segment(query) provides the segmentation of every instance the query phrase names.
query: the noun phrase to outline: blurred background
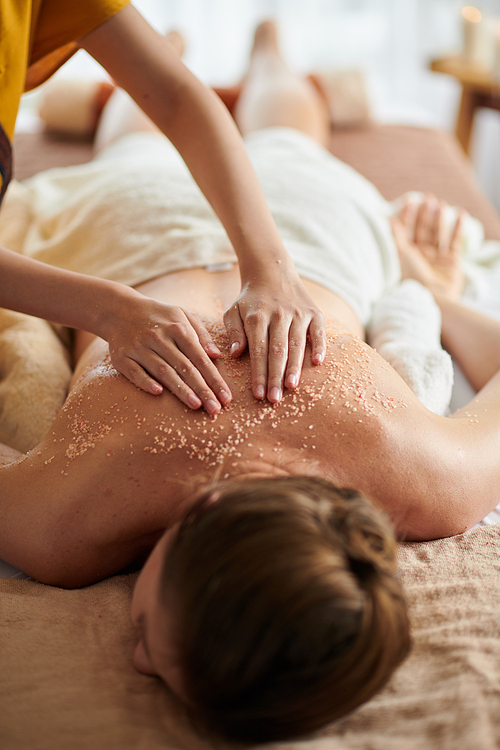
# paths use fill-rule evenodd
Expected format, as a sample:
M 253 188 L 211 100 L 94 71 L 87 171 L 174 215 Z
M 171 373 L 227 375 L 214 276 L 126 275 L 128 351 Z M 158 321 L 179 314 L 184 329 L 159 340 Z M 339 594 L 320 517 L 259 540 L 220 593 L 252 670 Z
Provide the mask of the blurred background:
M 274 17 L 279 24 L 283 56 L 294 69 L 304 72 L 358 68 L 363 70 L 366 76 L 374 117 L 381 121 L 454 129 L 462 87 L 455 78 L 430 71 L 428 66 L 432 59 L 460 53 L 463 45 L 463 3 L 456 0 L 134 0 L 134 4 L 159 31 L 177 27 L 184 35 L 187 43 L 185 62 L 196 75 L 208 84 L 223 86 L 237 82 L 244 73 L 255 25 L 265 17 Z M 470 154 L 481 186 L 495 206 L 500 211 L 500 112 L 489 109 L 480 109 L 475 119 Z M 65 77 L 95 78 L 104 77 L 103 70 L 83 52 L 79 53 L 56 74 Z M 19 129 L 37 128 L 34 112 L 39 91 L 25 96 L 19 120 Z M 500 16 L 500 0 L 482 0 L 478 6 L 491 24 Z

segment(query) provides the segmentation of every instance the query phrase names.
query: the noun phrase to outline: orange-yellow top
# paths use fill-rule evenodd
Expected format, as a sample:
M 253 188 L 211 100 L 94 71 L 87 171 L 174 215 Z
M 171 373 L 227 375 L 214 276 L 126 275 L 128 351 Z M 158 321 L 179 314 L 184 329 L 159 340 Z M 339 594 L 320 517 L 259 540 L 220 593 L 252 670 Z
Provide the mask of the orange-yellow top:
M 0 191 L 2 195 L 10 169 L 5 159 L 10 158 L 8 142 L 12 140 L 21 94 L 41 84 L 78 50 L 76 40 L 90 31 L 128 4 L 130 0 L 90 0 L 71 2 L 64 0 L 0 0 L 0 125 L 4 132 L 0 136 L 0 176 L 1 182 Z

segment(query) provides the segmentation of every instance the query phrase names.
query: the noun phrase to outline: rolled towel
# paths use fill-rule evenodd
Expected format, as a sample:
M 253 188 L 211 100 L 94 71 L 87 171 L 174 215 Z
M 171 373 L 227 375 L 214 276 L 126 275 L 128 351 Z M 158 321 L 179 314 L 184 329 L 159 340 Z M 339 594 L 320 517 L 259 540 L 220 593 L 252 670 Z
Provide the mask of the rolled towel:
M 77 138 L 90 139 L 94 136 L 101 113 L 107 101 L 115 89 L 113 84 L 103 81 L 83 80 L 59 78 L 54 78 L 45 85 L 42 91 L 38 107 L 39 116 L 44 123 L 47 131 Z
M 71 376 L 68 353 L 50 325 L 41 319 L 6 310 L 0 308 L 0 441 L 22 452 L 27 452 L 36 446 L 43 438 L 65 400 Z
M 363 71 L 359 69 L 346 69 L 344 70 L 325 70 L 315 72 L 309 75 L 308 79 L 322 96 L 327 106 L 332 128 L 342 128 L 365 127 L 371 121 L 371 104 L 366 77 Z
M 441 415 L 446 414 L 450 400 L 453 384 L 453 367 L 451 357 L 442 349 L 440 341 L 441 319 L 440 312 L 430 292 L 418 282 L 411 280 L 406 280 L 384 294 L 374 306 L 368 332 L 368 343 L 382 355 L 406 382 L 427 409 Z

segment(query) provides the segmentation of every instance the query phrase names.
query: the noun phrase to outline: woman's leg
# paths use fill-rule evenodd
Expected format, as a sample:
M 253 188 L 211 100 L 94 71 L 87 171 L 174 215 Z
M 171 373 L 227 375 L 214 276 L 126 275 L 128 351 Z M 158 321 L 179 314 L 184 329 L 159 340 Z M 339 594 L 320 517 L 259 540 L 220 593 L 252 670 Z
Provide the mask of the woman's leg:
M 279 52 L 276 27 L 273 21 L 266 21 L 257 26 L 248 72 L 243 82 L 243 89 L 235 109 L 235 119 L 243 135 L 262 128 L 279 126 L 293 128 L 305 133 L 326 147 L 329 137 L 329 115 L 325 104 L 312 85 L 292 72 L 282 59 Z
M 235 119 L 243 135 L 265 127 L 280 126 L 294 128 L 305 133 L 325 146 L 328 145 L 330 121 L 326 106 L 318 93 L 310 83 L 296 75 L 286 66 L 279 53 L 276 28 L 274 22 L 266 21 L 257 27 L 248 72 L 243 83 L 243 88 L 235 112 Z M 118 88 L 110 98 L 102 114 L 94 143 L 97 153 L 122 136 L 134 132 L 159 132 L 157 128 L 124 91 Z M 172 30 L 166 37 L 181 57 L 184 50 L 184 43 L 180 34 Z
M 160 133 L 159 129 L 135 103 L 123 89 L 117 88 L 113 93 L 103 110 L 94 140 L 94 151 L 98 153 L 122 136 L 135 132 L 153 132 Z M 181 58 L 184 51 L 184 41 L 181 35 L 174 30 L 167 33 L 166 38 L 177 53 Z

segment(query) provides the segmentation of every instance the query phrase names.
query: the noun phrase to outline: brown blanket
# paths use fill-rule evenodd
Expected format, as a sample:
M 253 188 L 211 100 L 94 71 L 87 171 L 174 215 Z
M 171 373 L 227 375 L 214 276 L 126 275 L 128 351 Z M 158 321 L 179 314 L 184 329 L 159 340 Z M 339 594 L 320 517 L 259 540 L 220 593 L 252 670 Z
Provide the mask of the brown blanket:
M 135 576 L 118 576 L 82 590 L 67 591 L 29 582 L 0 579 L 0 746 L 5 750 L 140 750 L 207 749 L 214 746 L 197 736 L 188 725 L 181 710 L 156 678 L 139 675 L 130 664 L 135 635 L 129 619 L 129 603 Z M 346 719 L 309 741 L 282 745 L 290 750 L 425 750 L 492 750 L 500 745 L 500 524 L 445 540 L 401 546 L 400 564 L 410 606 L 414 643 L 411 655 L 379 695 Z

